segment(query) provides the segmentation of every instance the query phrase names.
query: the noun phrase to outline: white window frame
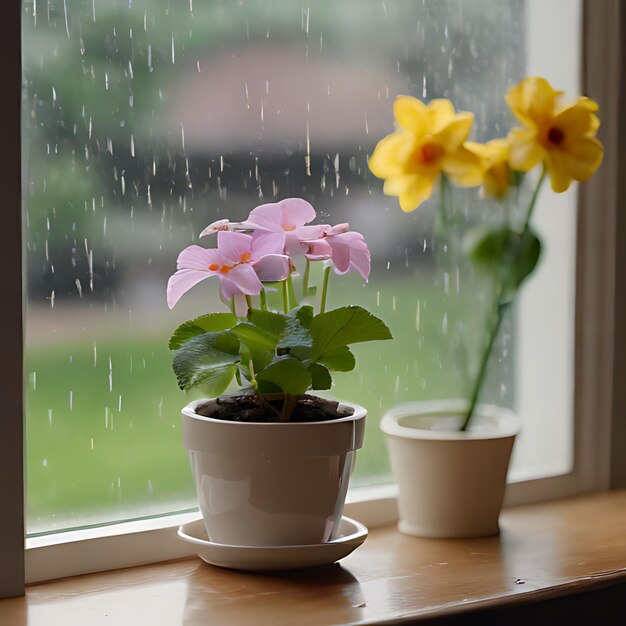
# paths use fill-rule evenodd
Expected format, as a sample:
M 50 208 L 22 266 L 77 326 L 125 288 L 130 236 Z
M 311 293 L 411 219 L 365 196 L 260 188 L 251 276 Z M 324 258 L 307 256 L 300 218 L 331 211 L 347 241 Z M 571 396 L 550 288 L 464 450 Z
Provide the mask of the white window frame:
M 25 540 L 26 583 L 75 574 L 118 568 L 186 556 L 194 552 L 176 537 L 177 526 L 198 516 L 190 513 L 54 534 Z M 607 488 L 610 483 L 611 388 L 596 386 L 591 381 L 570 393 L 574 415 L 574 446 L 572 470 L 556 476 L 517 482 L 509 485 L 506 501 L 508 505 L 561 497 L 593 489 Z M 599 235 L 600 243 L 595 245 L 607 255 L 604 263 L 590 263 L 588 249 L 582 259 L 577 254 L 576 328 L 571 321 L 565 332 L 573 346 L 573 337 L 576 330 L 576 375 L 569 364 L 570 391 L 574 389 L 573 380 L 584 380 L 584 367 L 579 364 L 586 359 L 607 362 L 605 353 L 613 338 L 610 314 L 613 305 L 610 282 L 614 277 L 614 252 L 608 244 L 612 235 L 610 229 Z M 537 0 L 528 0 L 529 71 L 542 73 L 562 85 L 562 68 L 554 67 L 542 72 L 542 65 L 532 65 L 538 60 L 553 57 L 558 53 L 554 44 L 557 33 L 564 32 L 563 18 L 572 8 L 572 0 L 552 0 L 548 3 Z M 397 519 L 396 487 L 388 486 L 356 489 L 349 494 L 346 514 L 360 519 L 371 527 L 387 524 Z M 580 330 L 580 326 L 605 316 L 603 327 L 608 336 L 600 344 Z M 542 294 L 539 289 L 523 296 L 520 306 L 522 310 L 541 310 Z M 610 23 L 612 12 L 620 13 L 611 0 L 593 19 Z M 600 311 L 587 311 L 588 306 L 583 306 L 589 294 L 600 295 Z M 535 360 L 523 350 L 519 370 L 532 372 Z M 599 277 L 604 277 L 607 271 L 609 275 L 607 290 L 598 289 Z M 519 315 L 520 319 L 541 325 L 541 320 L 535 315 Z M 10 450 L 11 441 L 0 441 L 0 455 Z M 586 18 L 591 12 L 589 0 L 585 0 Z M 565 350 L 561 356 L 567 361 L 572 355 Z M 579 91 L 578 83 L 574 77 L 573 91 Z M 600 406 L 594 405 L 594 398 L 605 402 Z M 540 221 L 544 212 L 540 206 L 537 213 Z M 602 215 L 593 218 L 583 215 L 581 219 L 602 219 Z M 582 55 L 575 48 L 572 59 Z M 571 307 L 573 297 L 571 293 L 566 306 Z M 579 24 L 582 14 L 579 9 L 576 19 Z M 584 207 L 587 192 L 582 191 Z M 522 340 L 525 330 L 523 325 L 520 329 Z

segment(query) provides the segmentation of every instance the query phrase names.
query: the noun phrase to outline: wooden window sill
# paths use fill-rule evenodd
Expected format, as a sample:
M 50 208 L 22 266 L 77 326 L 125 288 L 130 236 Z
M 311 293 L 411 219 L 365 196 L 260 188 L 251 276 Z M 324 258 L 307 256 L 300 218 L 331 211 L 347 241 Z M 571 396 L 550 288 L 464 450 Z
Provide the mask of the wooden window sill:
M 337 565 L 300 572 L 253 575 L 213 567 L 192 559 L 57 580 L 27 588 L 26 597 L 0 601 L 0 624 L 37 626 L 55 624 L 144 624 L 173 626 L 179 624 L 369 624 L 414 622 L 439 616 L 449 616 L 478 609 L 511 607 L 626 582 L 626 491 L 618 491 L 505 510 L 501 519 L 502 533 L 497 537 L 462 540 L 431 540 L 403 536 L 393 526 L 372 531 L 364 546 Z

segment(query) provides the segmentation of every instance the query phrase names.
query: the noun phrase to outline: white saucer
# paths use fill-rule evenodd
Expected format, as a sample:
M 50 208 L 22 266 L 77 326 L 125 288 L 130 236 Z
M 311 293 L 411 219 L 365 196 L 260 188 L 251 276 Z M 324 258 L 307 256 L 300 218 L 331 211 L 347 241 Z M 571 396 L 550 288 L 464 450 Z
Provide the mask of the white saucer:
M 362 524 L 345 516 L 340 520 L 336 538 L 326 543 L 308 545 L 286 546 L 235 546 L 209 542 L 202 518 L 179 527 L 178 534 L 181 539 L 195 545 L 199 557 L 209 564 L 227 568 L 251 571 L 271 571 L 304 568 L 334 563 L 351 553 L 364 542 L 368 534 L 368 529 Z

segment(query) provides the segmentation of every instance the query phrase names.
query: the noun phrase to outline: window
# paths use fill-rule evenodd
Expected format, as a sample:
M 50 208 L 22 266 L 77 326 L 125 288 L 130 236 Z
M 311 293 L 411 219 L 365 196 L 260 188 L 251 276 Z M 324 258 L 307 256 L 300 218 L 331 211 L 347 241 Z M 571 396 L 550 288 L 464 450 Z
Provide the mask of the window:
M 115 6 L 97 2 L 69 6 L 61 2 L 23 2 L 25 105 L 25 243 L 28 301 L 26 326 L 28 530 L 33 534 L 184 509 L 193 506 L 193 494 L 178 431 L 179 409 L 187 399 L 176 391 L 164 339 L 177 322 L 210 308 L 215 293 L 209 285 L 186 297 L 172 314 L 166 311 L 162 290 L 178 250 L 214 218 L 239 214 L 260 202 L 291 195 L 304 195 L 332 221 L 348 221 L 369 238 L 376 266 L 368 289 L 352 278 L 332 284 L 334 304 L 357 297 L 389 322 L 398 340 L 392 344 L 360 349 L 361 369 L 339 381 L 334 394 L 359 401 L 370 409 L 368 444 L 361 454 L 354 483 L 369 484 L 388 481 L 385 449 L 376 424 L 384 409 L 405 400 L 467 394 L 467 377 L 486 293 L 454 258 L 453 249 L 437 250 L 433 243 L 432 206 L 409 216 L 402 215 L 367 172 L 366 159 L 377 139 L 391 129 L 390 105 L 397 93 L 409 92 L 425 98 L 449 97 L 460 107 L 477 111 L 477 139 L 505 132 L 510 120 L 501 94 L 528 71 L 538 71 L 576 92 L 579 4 L 568 2 L 556 14 L 535 2 L 387 2 L 365 7 L 360 3 L 210 3 L 199 5 L 152 0 Z M 566 232 L 566 266 L 562 275 L 547 256 L 533 293 L 526 294 L 502 339 L 486 398 L 513 406 L 527 382 L 532 316 L 526 313 L 532 302 L 566 283 L 566 294 L 556 298 L 555 320 L 563 334 L 553 354 L 572 349 L 574 195 L 562 213 L 567 225 L 544 223 L 544 238 Z M 568 472 L 571 462 L 571 373 L 565 376 L 557 409 L 564 417 L 553 440 L 566 443 L 559 451 L 549 447 L 537 454 L 535 425 L 543 418 L 522 406 L 525 430 L 512 474 L 523 479 Z M 551 57 L 567 66 L 548 69 L 539 27 L 556 29 L 557 23 L 566 46 Z M 475 205 L 458 196 L 458 218 L 465 220 Z M 558 458 L 550 468 L 541 463 Z

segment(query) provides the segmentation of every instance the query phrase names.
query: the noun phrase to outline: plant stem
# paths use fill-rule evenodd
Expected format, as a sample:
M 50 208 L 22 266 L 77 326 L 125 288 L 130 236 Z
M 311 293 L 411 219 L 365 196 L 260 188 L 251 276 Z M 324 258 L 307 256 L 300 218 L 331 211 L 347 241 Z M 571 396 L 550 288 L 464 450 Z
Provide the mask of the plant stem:
M 282 283 L 283 308 L 285 314 L 287 314 L 289 311 L 288 293 L 287 282 L 285 279 Z
M 466 431 L 468 428 L 475 409 L 479 394 L 482 387 L 487 370 L 487 367 L 494 343 L 498 335 L 503 317 L 507 304 L 498 304 L 496 310 L 496 318 L 495 322 L 491 328 L 489 338 L 481 357 L 481 361 L 478 374 L 474 384 L 469 406 L 462 426 L 460 431 Z
M 310 263 L 309 259 L 306 259 L 306 263 L 303 278 L 302 293 L 303 291 L 303 298 L 307 298 L 309 289 L 310 271 Z
M 331 268 L 330 264 L 324 271 L 322 292 L 321 297 L 320 309 L 320 313 L 325 313 L 327 295 L 328 285 Z
M 292 309 L 298 306 L 298 303 L 295 295 L 292 278 L 290 275 L 286 280 L 287 284 L 289 301 L 289 308 Z
M 294 395 L 286 394 L 285 393 L 282 412 L 280 418 L 281 422 L 288 422 L 298 401 L 299 397 Z
M 262 311 L 267 311 L 267 299 L 265 289 L 263 288 L 259 294 L 260 298 L 260 307 Z
M 540 189 L 546 176 L 547 171 L 545 166 L 544 166 L 540 177 L 535 188 L 534 192 L 529 205 L 527 211 L 523 228 L 522 235 L 526 234 L 530 226 L 530 220 L 537 201 Z
M 467 409 L 461 431 L 466 431 L 471 421 L 487 370 L 490 355 L 496 338 L 498 334 L 505 311 L 509 303 L 502 303 L 507 268 L 504 268 L 503 274 L 500 278 L 500 287 L 497 294 L 496 303 L 496 318 L 494 323 L 490 330 L 489 338 L 482 355 L 478 374 L 474 384 L 468 410 Z M 530 221 L 538 198 L 539 192 L 546 176 L 547 171 L 544 165 L 541 174 L 534 191 L 527 210 L 522 232 L 522 236 L 526 235 L 530 227 Z
M 439 190 L 439 211 L 442 221 L 442 226 L 447 229 L 448 226 L 448 216 L 446 206 L 447 176 L 442 172 L 440 173 Z
M 249 310 L 253 308 L 252 303 L 251 297 L 248 295 L 245 296 L 247 305 Z

